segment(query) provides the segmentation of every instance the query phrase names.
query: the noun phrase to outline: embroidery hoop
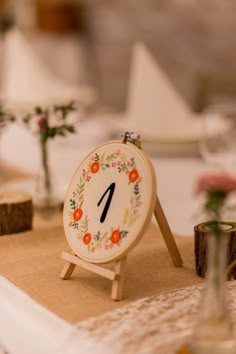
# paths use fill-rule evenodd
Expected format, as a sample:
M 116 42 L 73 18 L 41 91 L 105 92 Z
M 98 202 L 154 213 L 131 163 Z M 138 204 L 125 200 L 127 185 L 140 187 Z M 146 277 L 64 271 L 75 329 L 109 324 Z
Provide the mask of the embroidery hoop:
M 123 136 L 123 141 L 110 141 L 95 148 L 79 165 L 71 179 L 66 195 L 64 204 L 63 219 L 65 234 L 73 253 L 62 252 L 62 258 L 67 261 L 61 273 L 61 279 L 69 279 L 76 265 L 87 269 L 112 280 L 112 291 L 111 296 L 113 300 L 121 300 L 123 295 L 124 274 L 126 258 L 128 254 L 141 238 L 150 222 L 153 212 L 157 221 L 175 266 L 180 267 L 183 262 L 168 224 L 156 193 L 156 181 L 155 172 L 151 162 L 147 156 L 141 149 L 140 137 L 133 133 L 126 132 Z M 115 262 L 115 271 L 108 270 L 98 264 Z M 100 217 L 102 209 L 105 217 Z M 105 209 L 108 202 L 108 210 Z

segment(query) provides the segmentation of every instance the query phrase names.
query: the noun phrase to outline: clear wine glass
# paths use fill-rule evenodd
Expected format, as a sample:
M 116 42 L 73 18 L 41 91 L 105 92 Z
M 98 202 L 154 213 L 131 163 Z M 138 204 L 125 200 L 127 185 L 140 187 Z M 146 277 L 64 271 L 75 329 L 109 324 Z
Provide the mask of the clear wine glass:
M 224 112 L 220 111 L 221 110 L 216 111 L 217 107 L 214 107 L 214 110 L 210 109 L 205 112 L 202 117 L 202 136 L 200 140 L 200 153 L 204 161 L 210 166 L 223 171 L 236 174 L 236 109 L 234 114 L 228 114 L 226 109 Z M 224 113 L 222 114 L 217 113 L 219 112 Z

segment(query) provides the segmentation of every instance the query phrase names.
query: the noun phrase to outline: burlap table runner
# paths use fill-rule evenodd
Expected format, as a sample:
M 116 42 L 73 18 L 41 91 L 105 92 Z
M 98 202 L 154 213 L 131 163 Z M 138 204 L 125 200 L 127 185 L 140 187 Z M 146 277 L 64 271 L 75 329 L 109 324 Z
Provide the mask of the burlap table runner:
M 192 237 L 175 237 L 184 261 L 184 267 L 180 268 L 174 267 L 160 232 L 156 225 L 151 224 L 140 242 L 128 256 L 125 285 L 125 299 L 120 302 L 115 302 L 110 299 L 111 282 L 110 281 L 88 271 L 77 267 L 70 280 L 62 280 L 59 276 L 64 263 L 60 256 L 62 251 L 70 251 L 65 237 L 62 225 L 62 215 L 50 221 L 43 221 L 35 218 L 33 231 L 0 237 L 0 274 L 6 277 L 39 303 L 59 316 L 72 323 L 121 307 L 137 299 L 151 295 L 157 294 L 163 291 L 192 285 L 201 282 L 200 278 L 195 275 L 194 268 L 193 241 Z

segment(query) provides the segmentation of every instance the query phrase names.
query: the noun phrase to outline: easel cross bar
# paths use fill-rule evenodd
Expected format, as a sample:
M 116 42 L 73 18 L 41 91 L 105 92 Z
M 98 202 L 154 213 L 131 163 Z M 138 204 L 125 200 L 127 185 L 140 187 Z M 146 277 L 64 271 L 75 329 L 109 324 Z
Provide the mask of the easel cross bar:
M 79 266 L 83 268 L 93 272 L 102 276 L 110 280 L 115 280 L 120 276 L 115 272 L 113 271 L 94 264 L 92 263 L 87 262 L 81 259 L 74 255 L 72 255 L 66 252 L 63 252 L 61 256 L 63 259 L 71 263 Z

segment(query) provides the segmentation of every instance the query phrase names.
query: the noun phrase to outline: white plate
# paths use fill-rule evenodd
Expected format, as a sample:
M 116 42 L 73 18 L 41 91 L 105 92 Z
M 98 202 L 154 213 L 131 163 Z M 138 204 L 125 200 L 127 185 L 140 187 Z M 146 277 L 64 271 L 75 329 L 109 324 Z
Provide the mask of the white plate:
M 208 134 L 209 138 L 214 138 L 223 134 L 230 128 L 227 121 L 224 117 L 217 115 L 204 116 L 195 119 L 197 120 L 191 120 L 193 121 L 191 125 L 181 130 L 179 126 L 175 129 L 170 129 L 166 132 L 162 132 L 159 136 L 158 132 L 155 139 L 149 137 L 149 136 L 141 135 L 142 141 L 143 149 L 151 154 L 160 155 L 183 156 L 197 156 L 200 154 L 199 149 L 199 143 L 201 140 L 204 133 L 204 128 L 203 119 L 205 120 L 207 117 L 211 130 L 209 134 L 209 127 L 208 130 Z
M 143 150 L 151 155 L 162 156 L 198 156 L 200 155 L 199 148 L 199 142 L 181 143 L 165 143 L 142 141 L 142 146 Z

